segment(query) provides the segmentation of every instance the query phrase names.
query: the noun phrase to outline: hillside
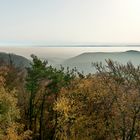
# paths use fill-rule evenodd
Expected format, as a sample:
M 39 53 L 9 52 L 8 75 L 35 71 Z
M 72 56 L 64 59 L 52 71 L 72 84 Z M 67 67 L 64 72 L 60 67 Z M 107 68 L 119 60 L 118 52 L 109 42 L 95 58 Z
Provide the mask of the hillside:
M 103 62 L 101 63 L 105 64 L 105 60 L 110 59 L 111 59 L 118 62 L 122 64 L 126 64 L 127 62 L 131 62 L 136 66 L 140 64 L 140 52 L 138 51 L 132 50 L 128 50 L 130 51 L 122 52 L 90 52 L 84 53 L 72 58 L 65 60 L 62 65 L 65 67 L 70 66 L 68 67 L 73 68 L 75 67 L 80 71 L 82 72 L 82 70 L 85 74 L 95 72 L 95 71 L 92 66 L 92 63 L 97 62 Z
M 0 61 L 2 65 L 2 63 L 9 64 L 10 62 L 10 58 L 12 62 L 16 67 L 25 68 L 23 67 L 28 67 L 30 65 L 30 61 L 26 58 L 15 54 L 11 54 L 0 52 Z
M 130 51 L 122 52 L 89 52 L 83 53 L 79 55 L 65 60 L 60 58 L 42 58 L 42 60 L 48 60 L 48 65 L 52 65 L 54 67 L 59 68 L 61 64 L 62 65 L 65 67 L 69 67 L 71 69 L 76 67 L 78 70 L 79 71 L 84 73 L 85 74 L 91 73 L 95 73 L 95 69 L 93 68 L 92 63 L 97 62 L 101 62 L 104 64 L 105 64 L 105 60 L 110 59 L 118 62 L 122 64 L 126 64 L 127 62 L 131 62 L 136 66 L 140 64 L 140 52 L 138 51 L 132 50 L 128 50 Z M 30 65 L 30 61 L 26 58 L 18 55 L 12 54 L 10 54 L 11 59 L 13 63 L 16 67 L 27 67 Z M 1 63 L 3 61 L 6 63 L 10 63 L 9 54 L 5 53 L 0 53 L 0 59 Z

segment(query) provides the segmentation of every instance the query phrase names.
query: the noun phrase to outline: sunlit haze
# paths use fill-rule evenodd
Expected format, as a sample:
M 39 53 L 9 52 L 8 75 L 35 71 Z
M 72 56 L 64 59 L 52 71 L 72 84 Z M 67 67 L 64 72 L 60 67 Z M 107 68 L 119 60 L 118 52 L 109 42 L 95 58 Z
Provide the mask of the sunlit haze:
M 140 17 L 140 0 L 0 0 L 0 46 L 7 45 L 27 45 L 64 44 L 93 44 L 116 43 L 127 43 L 125 44 L 133 43 L 140 44 Z

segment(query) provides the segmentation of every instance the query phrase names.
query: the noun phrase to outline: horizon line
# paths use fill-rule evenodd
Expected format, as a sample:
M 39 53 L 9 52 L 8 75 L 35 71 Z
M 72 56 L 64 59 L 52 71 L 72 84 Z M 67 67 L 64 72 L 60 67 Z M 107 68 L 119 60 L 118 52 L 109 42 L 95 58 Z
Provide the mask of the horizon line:
M 17 44 L 13 45 L 0 45 L 0 47 L 133 47 L 131 46 L 136 47 L 140 47 L 140 44 L 53 44 L 39 45 L 40 44 L 36 45 L 30 45 L 20 44 Z

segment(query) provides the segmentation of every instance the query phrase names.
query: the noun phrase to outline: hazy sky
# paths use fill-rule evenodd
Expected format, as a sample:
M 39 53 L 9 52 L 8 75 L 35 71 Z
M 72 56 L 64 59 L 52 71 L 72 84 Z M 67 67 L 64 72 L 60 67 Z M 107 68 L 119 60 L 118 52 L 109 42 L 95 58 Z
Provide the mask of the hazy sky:
M 91 44 L 98 43 L 140 43 L 140 0 L 0 0 L 0 45 L 28 44 L 74 44 L 87 43 Z

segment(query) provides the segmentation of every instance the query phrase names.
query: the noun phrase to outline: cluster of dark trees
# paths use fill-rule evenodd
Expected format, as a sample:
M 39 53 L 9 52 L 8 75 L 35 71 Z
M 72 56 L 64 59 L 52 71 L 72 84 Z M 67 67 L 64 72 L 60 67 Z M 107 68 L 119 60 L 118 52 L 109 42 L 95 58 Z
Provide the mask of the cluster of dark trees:
M 30 67 L 23 69 L 18 68 L 10 61 L 10 63 L 5 65 L 1 64 L 0 71 L 0 123 L 2 124 L 0 127 L 0 138 L 10 140 L 26 140 L 30 139 L 37 140 L 114 140 L 135 140 L 140 139 L 140 67 L 135 67 L 130 63 L 123 65 L 117 63 L 110 60 L 106 61 L 106 66 L 98 63 L 92 65 L 98 70 L 96 74 L 83 75 L 75 70 L 65 70 L 62 66 L 60 70 L 47 65 L 47 61 L 42 61 L 34 55 L 31 55 L 32 59 Z M 4 102 L 2 101 L 6 98 L 8 99 Z

